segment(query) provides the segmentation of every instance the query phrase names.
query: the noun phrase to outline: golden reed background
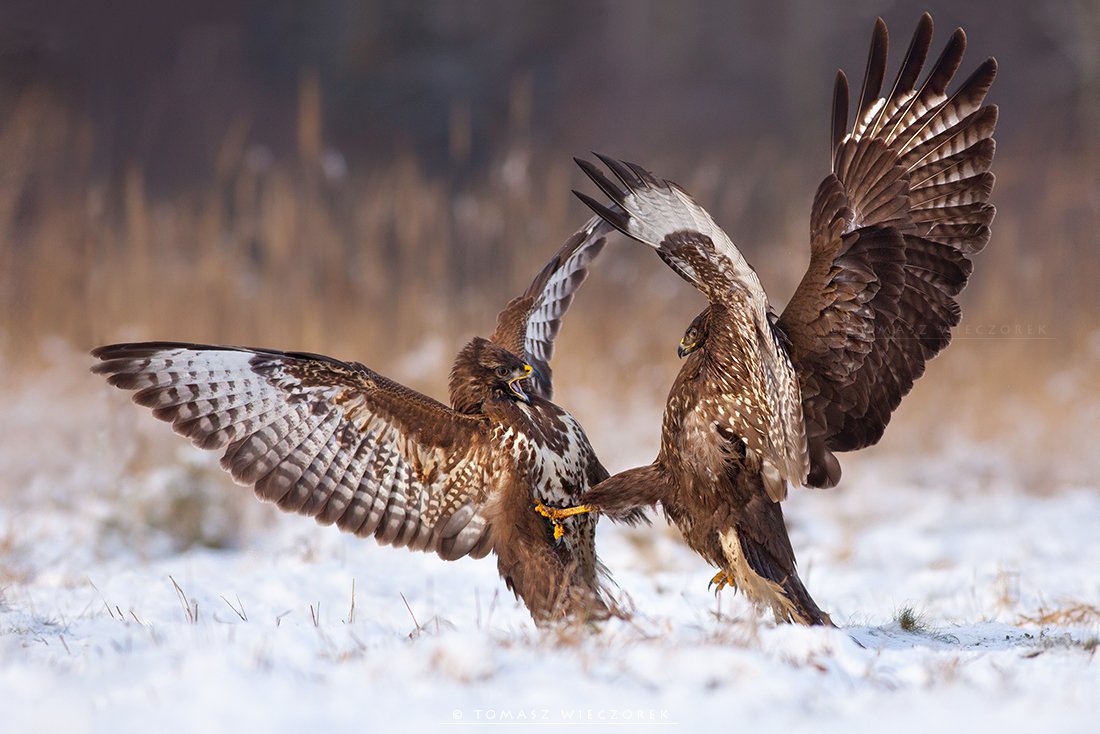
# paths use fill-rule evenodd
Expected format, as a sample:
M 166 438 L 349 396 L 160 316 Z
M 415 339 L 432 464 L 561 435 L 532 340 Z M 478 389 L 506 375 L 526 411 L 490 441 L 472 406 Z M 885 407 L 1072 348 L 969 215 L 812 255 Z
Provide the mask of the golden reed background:
M 217 142 L 213 177 L 166 193 L 151 194 L 141 164 L 130 165 L 118 176 L 103 178 L 89 162 L 97 144 L 95 127 L 54 92 L 33 87 L 7 99 L 0 132 L 0 390 L 19 390 L 46 362 L 42 343 L 57 337 L 81 351 L 112 340 L 163 339 L 254 345 L 321 352 L 362 362 L 442 398 L 450 356 L 470 335 L 491 331 L 497 309 L 521 290 L 563 240 L 588 216 L 569 191 L 587 185 L 569 158 L 588 151 L 543 150 L 530 142 L 531 89 L 521 76 L 512 86 L 507 132 L 494 141 L 489 163 L 461 176 L 421 164 L 415 153 L 401 153 L 347 170 L 335 167 L 324 141 L 323 100 L 314 73 L 302 71 L 294 118 L 298 150 L 275 156 L 253 144 L 245 121 L 230 126 Z M 966 436 L 1011 452 L 1040 485 L 1052 474 L 1083 477 L 1100 419 L 1100 252 L 1100 156 L 1093 146 L 1040 151 L 1021 133 L 997 150 L 994 202 L 998 207 L 992 242 L 976 261 L 955 343 L 931 365 L 885 438 L 886 446 L 903 452 Z M 610 244 L 566 321 L 555 363 L 560 399 L 583 419 L 613 425 L 617 407 L 642 403 L 651 415 L 660 405 L 676 368 L 674 348 L 683 327 L 701 305 L 699 297 L 642 247 L 620 240 Z M 775 303 L 782 304 L 801 276 L 807 257 L 807 220 L 812 192 L 825 171 L 771 145 L 717 148 L 704 160 L 688 160 L 670 139 L 653 151 L 608 151 L 640 162 L 683 184 L 707 206 L 758 269 Z M 470 155 L 469 118 L 460 106 L 450 118 L 450 154 L 457 160 Z M 1027 103 L 997 100 L 1005 117 Z M 73 371 L 89 366 L 76 358 Z

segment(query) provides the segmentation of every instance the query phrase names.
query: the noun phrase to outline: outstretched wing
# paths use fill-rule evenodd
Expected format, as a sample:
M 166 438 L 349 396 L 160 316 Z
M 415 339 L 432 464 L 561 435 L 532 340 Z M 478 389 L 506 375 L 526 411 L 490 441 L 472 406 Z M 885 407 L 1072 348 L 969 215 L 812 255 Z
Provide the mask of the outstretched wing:
M 561 248 L 537 276 L 523 295 L 510 301 L 498 316 L 497 325 L 492 340 L 515 354 L 523 357 L 533 366 L 535 373 L 529 381 L 534 392 L 549 400 L 552 396 L 552 373 L 549 362 L 553 354 L 555 339 L 560 330 L 561 322 L 573 299 L 575 293 L 587 277 L 589 264 L 601 253 L 612 227 L 598 217 L 594 217 L 566 241 Z
M 594 165 L 578 159 L 577 163 L 612 201 L 608 207 L 576 191 L 578 197 L 601 216 L 629 236 L 653 247 L 667 264 L 706 295 L 711 302 L 709 333 L 706 349 L 715 358 L 708 361 L 699 399 L 708 415 L 708 426 L 716 426 L 725 440 L 744 439 L 750 451 L 762 461 L 762 472 L 769 494 L 777 501 L 785 497 L 787 481 L 799 484 L 805 480 L 808 465 L 799 384 L 792 365 L 771 322 L 769 303 L 755 271 L 706 211 L 678 185 L 658 178 L 639 166 L 599 156 L 625 189 L 608 179 Z
M 605 205 L 578 191 L 572 192 L 605 220 L 628 236 L 652 247 L 668 266 L 698 289 L 712 302 L 722 302 L 730 289 L 737 287 L 752 293 L 764 293 L 758 276 L 729 238 L 705 211 L 678 184 L 658 178 L 640 166 L 596 154 L 617 179 L 618 183 L 605 176 L 601 170 L 586 160 L 574 159 L 580 167 L 612 202 Z
M 225 450 L 220 463 L 240 485 L 252 485 L 257 495 L 287 511 L 302 514 L 360 536 L 374 536 L 380 543 L 434 552 L 449 560 L 465 555 L 483 556 L 491 549 L 487 521 L 481 510 L 498 469 L 484 424 L 478 418 L 466 416 L 359 365 L 309 354 L 178 343 L 136 343 L 100 347 L 91 353 L 100 360 L 92 369 L 119 388 L 136 391 L 132 400 L 153 410 L 154 415 L 202 449 Z
M 946 91 L 961 61 L 967 40 L 958 28 L 924 81 L 917 85 L 932 38 L 932 19 L 923 14 L 894 84 L 887 96 L 880 96 L 887 55 L 887 28 L 880 18 L 876 23 L 854 127 L 847 131 L 848 87 L 843 72 L 838 74 L 834 94 L 831 173 L 818 188 L 811 217 L 811 257 L 809 267 L 777 325 L 791 341 L 791 355 L 800 376 L 812 464 L 809 484 L 832 487 L 840 477 L 840 467 L 832 452 L 856 450 L 879 441 L 893 411 L 931 359 L 947 345 L 961 314 L 956 299 L 971 274 L 970 258 L 987 244 L 995 208 L 987 202 L 994 182 L 991 172 L 997 107 L 982 105 L 996 74 L 996 62 L 989 58 L 950 96 Z

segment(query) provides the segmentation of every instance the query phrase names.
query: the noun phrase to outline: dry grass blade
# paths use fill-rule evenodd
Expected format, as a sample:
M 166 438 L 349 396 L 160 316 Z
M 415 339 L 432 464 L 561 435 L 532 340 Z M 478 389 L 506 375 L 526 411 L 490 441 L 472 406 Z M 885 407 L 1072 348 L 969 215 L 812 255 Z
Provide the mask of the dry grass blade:
M 351 585 L 351 599 L 349 613 L 346 622 L 349 624 L 353 624 L 355 615 L 356 603 L 355 578 L 352 578 Z
M 235 595 L 237 602 L 236 608 L 223 594 L 221 598 L 242 621 L 247 622 L 248 619 L 241 601 L 239 595 Z
M 320 602 L 318 602 L 315 608 L 312 602 L 309 606 L 311 617 L 312 624 L 316 628 L 320 627 L 319 615 L 320 607 Z
M 409 603 L 403 593 L 399 592 L 399 595 L 403 602 L 414 624 L 414 630 L 409 635 L 410 638 L 417 638 L 424 629 L 419 623 Z
M 197 600 L 193 601 L 189 599 L 187 595 L 173 577 L 169 576 L 171 582 L 179 600 L 185 616 L 188 622 L 192 624 L 197 624 L 199 619 L 199 606 Z M 120 619 L 123 614 L 119 611 Z
M 1040 608 L 1034 615 L 1020 615 L 1020 623 L 1044 626 L 1082 626 L 1100 623 L 1100 607 L 1082 602 L 1067 602 L 1061 606 L 1051 609 Z

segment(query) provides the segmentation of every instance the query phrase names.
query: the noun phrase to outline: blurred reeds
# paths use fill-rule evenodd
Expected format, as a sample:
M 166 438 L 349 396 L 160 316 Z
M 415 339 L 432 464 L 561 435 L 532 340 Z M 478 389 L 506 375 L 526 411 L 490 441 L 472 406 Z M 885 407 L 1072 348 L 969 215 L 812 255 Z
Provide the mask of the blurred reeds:
M 470 335 L 492 331 L 496 310 L 522 289 L 564 239 L 587 218 L 569 190 L 584 185 L 567 152 L 539 152 L 525 141 L 522 118 L 531 114 L 522 83 L 513 92 L 516 129 L 484 170 L 470 174 L 427 173 L 412 154 L 400 154 L 365 169 L 347 170 L 321 139 L 319 90 L 307 73 L 300 88 L 298 156 L 280 160 L 250 142 L 245 122 L 229 127 L 217 152 L 216 176 L 201 186 L 152 195 L 137 164 L 110 180 L 92 174 L 93 129 L 46 92 L 19 96 L 0 121 L 0 355 L 10 374 L 38 369 L 42 339 L 57 336 L 81 350 L 112 340 L 164 339 L 257 345 L 321 352 L 364 362 L 442 398 L 450 356 Z M 1021 453 L 1088 454 L 1092 438 L 1082 427 L 1099 425 L 1100 283 L 1100 180 L 1094 156 L 1057 155 L 1047 160 L 1002 148 L 995 163 L 997 216 L 992 243 L 978 258 L 956 341 L 902 406 L 910 436 L 949 441 L 960 435 L 1020 442 Z M 582 419 L 613 426 L 613 401 L 643 403 L 650 416 L 659 410 L 676 365 L 672 354 L 682 328 L 703 302 L 642 248 L 616 243 L 607 252 L 567 320 L 555 365 L 559 384 Z M 694 192 L 742 246 L 780 305 L 803 273 L 809 198 L 783 196 L 785 191 L 811 191 L 824 170 L 767 149 L 733 165 L 743 151 L 730 148 L 693 172 L 662 171 Z M 452 154 L 459 168 L 469 150 L 467 115 L 458 107 L 452 117 Z M 655 161 L 677 159 L 672 150 L 647 152 Z M 742 224 L 764 241 L 750 243 L 738 235 Z

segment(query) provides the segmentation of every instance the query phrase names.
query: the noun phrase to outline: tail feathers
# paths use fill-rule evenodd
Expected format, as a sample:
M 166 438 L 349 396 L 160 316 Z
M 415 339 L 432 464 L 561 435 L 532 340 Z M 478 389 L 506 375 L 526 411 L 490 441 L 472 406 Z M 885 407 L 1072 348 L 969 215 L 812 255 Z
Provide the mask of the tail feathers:
M 597 562 L 598 580 L 587 579 L 588 574 L 578 574 L 575 564 L 563 565 L 551 561 L 540 569 L 523 565 L 508 566 L 498 558 L 500 571 L 506 585 L 527 607 L 538 627 L 552 627 L 603 621 L 613 617 L 628 619 L 631 612 L 616 599 L 613 590 L 617 588 L 602 563 Z
M 634 609 L 633 600 L 618 584 L 613 578 L 608 567 L 598 558 L 596 562 L 597 582 L 596 594 L 606 612 L 604 619 L 611 617 L 628 620 L 633 617 Z
M 596 517 L 586 514 L 567 519 L 569 530 L 564 538 L 555 541 L 551 528 L 542 516 L 512 502 L 499 522 L 493 522 L 493 548 L 497 557 L 498 572 L 508 587 L 527 607 L 536 625 L 542 627 L 594 622 L 614 616 L 624 616 L 613 598 L 614 586 L 606 569 L 596 556 L 594 542 Z
M 821 610 L 816 604 L 797 575 L 793 574 L 783 580 L 781 585 L 787 599 L 791 601 L 790 614 L 789 618 L 781 621 L 788 621 L 809 626 L 824 626 L 835 627 L 828 614 Z
M 608 568 L 597 558 L 595 564 L 595 578 L 591 578 L 588 572 L 581 573 L 576 562 L 570 564 L 566 567 L 563 579 L 552 588 L 547 614 L 535 617 L 536 624 L 540 626 L 582 625 L 605 621 L 612 618 L 627 620 L 633 618 L 633 605 L 631 600 L 613 579 Z
M 620 601 L 622 591 L 612 576 L 610 570 L 598 556 L 591 563 L 584 561 L 584 552 L 572 552 L 562 558 L 564 569 L 563 581 L 554 592 L 557 597 L 553 607 L 563 612 L 565 617 L 574 621 L 593 622 L 615 617 L 625 619 L 631 616 Z

